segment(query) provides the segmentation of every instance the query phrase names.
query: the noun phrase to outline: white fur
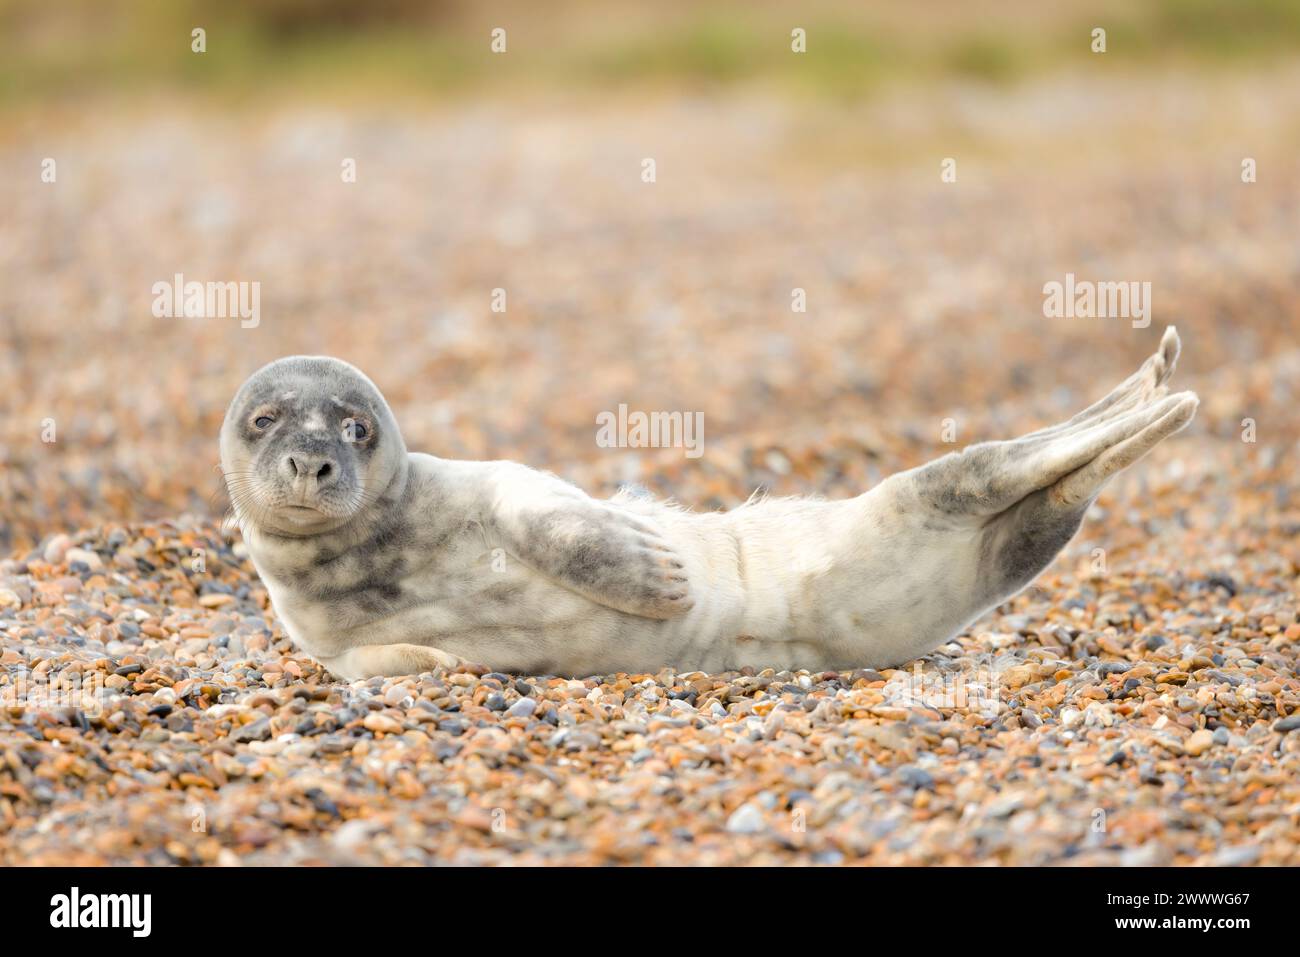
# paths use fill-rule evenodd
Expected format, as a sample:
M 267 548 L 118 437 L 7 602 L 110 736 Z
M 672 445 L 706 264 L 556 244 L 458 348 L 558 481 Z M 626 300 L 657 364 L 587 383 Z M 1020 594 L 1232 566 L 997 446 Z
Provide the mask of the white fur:
M 402 610 L 369 615 L 348 602 L 313 600 L 303 587 L 319 538 L 266 535 L 245 521 L 249 552 L 289 633 L 300 646 L 344 679 L 415 672 L 468 660 L 507 672 L 576 674 L 653 672 L 664 666 L 712 672 L 743 667 L 811 670 L 897 665 L 931 651 L 989 608 L 1024 587 L 1074 531 L 1079 517 L 1107 479 L 1192 419 L 1197 401 L 1189 394 L 1163 398 L 1179 345 L 1170 329 L 1155 356 L 1111 395 L 1068 422 L 1011 442 L 983 444 L 891 478 L 857 498 L 835 502 L 807 499 L 757 500 L 728 512 L 698 514 L 661 502 L 620 496 L 601 503 L 556 478 L 510 462 L 461 462 L 408 453 L 397 442 L 394 457 L 373 463 L 369 480 L 410 492 L 403 512 L 421 531 L 438 532 L 436 549 L 422 539 L 400 545 Z M 537 514 L 553 515 L 554 548 L 564 549 L 572 531 L 594 518 L 614 519 L 613 531 L 644 527 L 682 564 L 690 595 L 676 610 L 654 618 L 615 609 L 616 602 L 543 574 L 518 557 L 520 537 Z M 238 467 L 243 461 L 239 440 L 230 428 L 223 430 L 223 458 Z

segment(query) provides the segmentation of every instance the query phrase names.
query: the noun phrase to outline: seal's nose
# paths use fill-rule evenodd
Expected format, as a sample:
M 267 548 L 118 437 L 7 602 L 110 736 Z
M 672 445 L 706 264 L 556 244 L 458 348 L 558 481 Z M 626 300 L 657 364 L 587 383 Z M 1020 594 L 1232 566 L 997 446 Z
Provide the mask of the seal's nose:
M 282 468 L 286 478 L 293 482 L 295 486 L 304 486 L 310 490 L 320 490 L 335 483 L 338 473 L 338 465 L 333 459 L 323 456 L 305 454 L 300 452 L 286 456 L 282 464 Z

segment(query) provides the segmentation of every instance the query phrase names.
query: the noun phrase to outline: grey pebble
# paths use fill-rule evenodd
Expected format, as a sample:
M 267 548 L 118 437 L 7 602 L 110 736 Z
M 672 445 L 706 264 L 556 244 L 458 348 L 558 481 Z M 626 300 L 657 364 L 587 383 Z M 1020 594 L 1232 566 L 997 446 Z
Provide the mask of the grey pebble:
M 897 769 L 898 775 L 905 785 L 918 790 L 923 789 L 935 791 L 935 782 L 933 776 L 926 771 L 913 765 L 903 765 Z
M 231 740 L 238 743 L 243 743 L 258 740 L 268 740 L 271 735 L 270 722 L 269 718 L 263 717 L 239 728 L 230 735 Z
M 537 702 L 532 697 L 522 697 L 507 709 L 505 713 L 507 717 L 531 717 L 537 708 Z

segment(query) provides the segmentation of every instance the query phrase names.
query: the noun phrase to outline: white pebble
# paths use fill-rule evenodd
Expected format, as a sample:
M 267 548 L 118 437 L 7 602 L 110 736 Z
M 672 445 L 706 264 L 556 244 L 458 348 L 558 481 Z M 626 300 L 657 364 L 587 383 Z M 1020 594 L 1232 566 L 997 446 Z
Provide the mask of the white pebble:
M 758 833 L 764 830 L 766 826 L 761 812 L 757 806 L 752 803 L 745 803 L 729 816 L 725 829 L 732 833 L 751 834 Z

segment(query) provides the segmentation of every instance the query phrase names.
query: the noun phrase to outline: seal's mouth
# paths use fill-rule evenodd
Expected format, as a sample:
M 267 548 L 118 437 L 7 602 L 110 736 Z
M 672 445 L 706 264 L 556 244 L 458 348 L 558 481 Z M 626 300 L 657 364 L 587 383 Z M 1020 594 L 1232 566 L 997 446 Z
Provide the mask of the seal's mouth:
M 313 534 L 325 528 L 348 520 L 354 516 L 365 497 L 363 492 L 334 487 L 319 492 L 288 487 L 276 482 L 263 482 L 256 476 L 233 471 L 225 476 L 235 521 L 296 534 Z
M 303 504 L 283 504 L 276 510 L 281 516 L 299 524 L 307 524 L 333 517 L 321 508 Z

